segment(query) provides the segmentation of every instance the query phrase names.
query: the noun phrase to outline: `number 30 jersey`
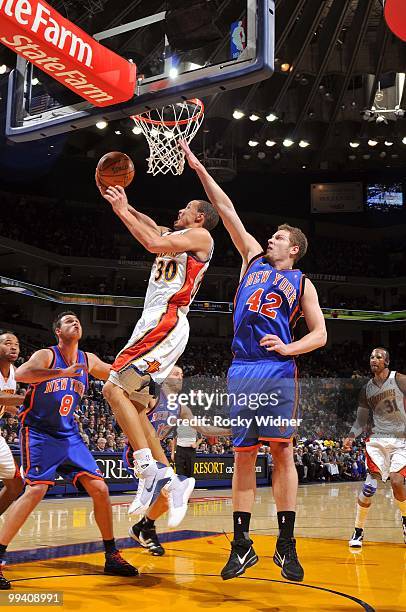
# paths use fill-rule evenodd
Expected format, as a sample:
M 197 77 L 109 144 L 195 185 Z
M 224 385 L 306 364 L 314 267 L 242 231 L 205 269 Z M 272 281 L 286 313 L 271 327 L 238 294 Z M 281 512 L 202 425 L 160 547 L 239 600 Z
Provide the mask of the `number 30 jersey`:
M 74 417 L 74 413 L 88 387 L 88 373 L 84 369 L 78 377 L 59 377 L 43 382 L 31 385 L 25 397 L 23 409 L 19 415 L 22 425 L 53 436 L 59 438 L 64 438 L 78 433 L 78 427 Z M 49 347 L 53 354 L 53 358 L 50 367 L 51 369 L 64 368 L 68 367 L 58 347 L 58 346 Z M 77 363 L 88 367 L 86 354 L 82 351 L 78 351 L 77 358 Z
M 151 308 L 161 308 L 169 305 L 173 305 L 179 308 L 184 314 L 188 313 L 190 305 L 199 288 L 209 264 L 213 251 L 213 247 L 207 262 L 202 262 L 196 259 L 192 254 L 184 252 L 180 253 L 159 253 L 156 257 L 151 272 L 144 304 L 144 310 Z M 180 231 L 169 232 L 162 235 L 178 235 L 186 233 L 189 229 L 178 230 Z
M 265 347 L 260 346 L 259 341 L 267 334 L 273 334 L 279 337 L 286 345 L 293 341 L 292 331 L 298 319 L 302 314 L 300 306 L 300 302 L 304 289 L 304 274 L 299 270 L 276 270 L 261 253 L 250 262 L 237 290 L 234 305 L 234 338 L 232 346 L 235 361 L 250 361 L 265 360 L 279 362 L 292 361 L 292 357 L 283 356 L 273 351 L 267 351 Z

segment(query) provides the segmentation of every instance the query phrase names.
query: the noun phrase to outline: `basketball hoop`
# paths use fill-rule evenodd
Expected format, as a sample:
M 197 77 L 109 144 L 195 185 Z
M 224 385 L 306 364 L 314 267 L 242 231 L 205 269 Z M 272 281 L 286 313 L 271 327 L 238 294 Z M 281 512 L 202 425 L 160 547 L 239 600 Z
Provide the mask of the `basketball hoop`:
M 204 118 L 204 103 L 198 99 L 192 99 L 169 105 L 159 109 L 153 109 L 132 117 L 136 126 L 141 129 L 148 142 L 150 153 L 148 160 L 148 173 L 155 175 L 159 173 L 167 174 L 170 170 L 174 175 L 181 175 L 184 169 L 185 156 L 183 151 L 178 144 L 180 140 L 186 140 L 189 144 L 199 129 Z

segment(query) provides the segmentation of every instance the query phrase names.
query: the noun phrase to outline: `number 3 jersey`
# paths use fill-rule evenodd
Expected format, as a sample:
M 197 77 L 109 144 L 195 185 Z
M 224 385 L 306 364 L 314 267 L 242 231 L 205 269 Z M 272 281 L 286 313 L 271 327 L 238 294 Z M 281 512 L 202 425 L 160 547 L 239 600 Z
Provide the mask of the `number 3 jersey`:
M 87 362 L 87 355 L 82 351 L 78 350 L 76 363 L 85 365 L 86 369 L 81 372 L 80 376 L 74 377 L 59 377 L 43 382 L 31 385 L 25 398 L 23 409 L 19 415 L 22 426 L 28 427 L 55 437 L 64 438 L 78 433 L 78 427 L 74 417 L 74 413 L 88 387 Z M 68 366 L 57 345 L 49 348 L 53 354 L 50 369 L 64 369 Z
M 232 346 L 235 361 L 254 361 L 265 360 L 277 362 L 292 361 L 292 357 L 288 357 L 280 355 L 274 351 L 267 351 L 265 347 L 260 346 L 260 340 L 267 334 L 273 334 L 279 337 L 286 345 L 293 341 L 293 329 L 298 319 L 302 314 L 300 306 L 300 300 L 303 294 L 305 277 L 300 270 L 276 270 L 262 254 L 251 260 L 237 290 L 234 305 L 234 338 Z

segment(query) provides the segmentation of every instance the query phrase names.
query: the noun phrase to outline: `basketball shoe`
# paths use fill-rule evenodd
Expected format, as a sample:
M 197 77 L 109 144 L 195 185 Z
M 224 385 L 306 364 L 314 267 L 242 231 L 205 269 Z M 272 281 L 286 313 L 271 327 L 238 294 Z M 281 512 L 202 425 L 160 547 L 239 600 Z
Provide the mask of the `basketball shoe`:
M 173 475 L 169 484 L 164 487 L 168 492 L 168 501 L 169 505 L 168 514 L 168 527 L 177 527 L 183 520 L 186 514 L 188 505 L 188 501 L 195 485 L 195 479 L 182 476 L 177 476 L 173 471 Z
M 104 573 L 108 575 L 127 576 L 137 576 L 139 573 L 137 569 L 126 561 L 121 555 L 117 549 L 116 551 L 109 553 L 105 553 L 105 562 Z
M 252 546 L 253 542 L 251 539 L 240 538 L 242 539 L 234 540 L 231 543 L 231 552 L 227 563 L 221 571 L 221 576 L 223 580 L 228 580 L 239 576 L 243 574 L 247 568 L 251 567 L 258 562 L 258 558 Z
M 349 546 L 352 548 L 362 548 L 363 542 L 363 536 L 364 530 L 361 528 L 356 528 L 355 526 L 354 532 L 350 540 L 349 541 Z
M 136 541 L 144 548 L 148 549 L 150 553 L 154 556 L 162 556 L 165 554 L 165 550 L 160 543 L 157 535 L 155 526 L 148 528 L 144 525 L 144 519 L 130 527 L 129 532 L 130 537 Z
M 156 499 L 164 487 L 170 483 L 172 469 L 159 462 L 155 462 L 142 469 L 134 468 L 135 474 L 139 480 L 138 488 L 136 495 L 129 508 L 128 514 L 145 514 L 150 506 Z
M 281 573 L 283 577 L 289 580 L 301 582 L 304 577 L 304 571 L 298 559 L 296 548 L 296 541 L 294 538 L 288 539 L 278 538 L 275 551 L 273 558 L 275 564 L 282 569 Z
M 3 567 L 5 564 L 4 560 L 3 562 L 0 562 L 0 590 L 7 590 L 11 589 L 11 583 L 4 577 L 3 572 Z

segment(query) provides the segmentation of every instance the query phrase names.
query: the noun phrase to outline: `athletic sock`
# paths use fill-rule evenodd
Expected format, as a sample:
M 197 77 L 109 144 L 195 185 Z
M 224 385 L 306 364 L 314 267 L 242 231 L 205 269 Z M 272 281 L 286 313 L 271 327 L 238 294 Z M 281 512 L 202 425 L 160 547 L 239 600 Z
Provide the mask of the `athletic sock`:
M 294 530 L 296 513 L 293 511 L 282 511 L 277 513 L 278 522 L 279 530 L 279 538 L 289 540 L 294 537 Z
M 135 469 L 141 472 L 155 462 L 152 456 L 151 450 L 148 448 L 144 448 L 134 451 L 133 455 L 135 464 Z
M 105 555 L 114 553 L 117 549 L 116 548 L 115 540 L 114 538 L 110 540 L 103 540 L 103 544 L 105 549 Z
M 151 519 L 146 516 L 144 516 L 141 522 L 141 524 L 142 528 L 149 529 L 153 528 L 155 524 L 155 520 Z
M 361 504 L 357 503 L 357 510 L 355 522 L 355 528 L 364 529 L 364 528 L 369 511 L 371 507 L 371 503 L 370 505 L 365 507 L 360 505 Z
M 245 539 L 249 539 L 249 530 L 251 515 L 251 513 L 247 512 L 235 511 L 237 512 L 233 512 L 234 530 L 234 540 Z

